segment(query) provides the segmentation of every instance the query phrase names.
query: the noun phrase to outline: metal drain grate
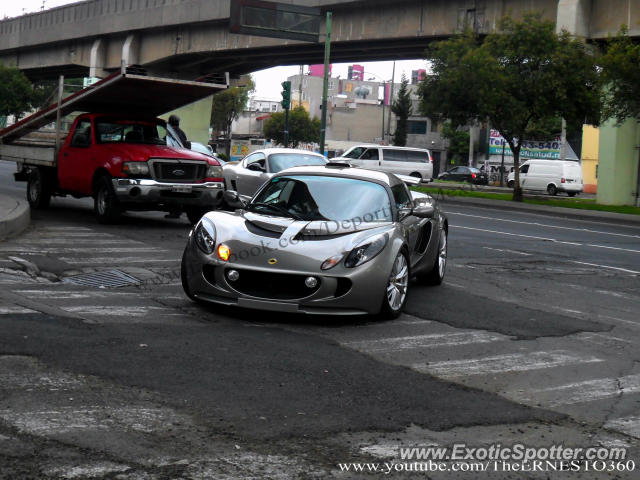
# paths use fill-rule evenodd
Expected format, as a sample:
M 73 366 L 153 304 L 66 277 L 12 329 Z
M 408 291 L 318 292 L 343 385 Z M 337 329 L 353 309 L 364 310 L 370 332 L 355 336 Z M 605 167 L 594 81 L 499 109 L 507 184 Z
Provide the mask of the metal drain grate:
M 79 285 L 106 288 L 113 288 L 130 285 L 136 285 L 141 283 L 141 281 L 134 277 L 118 270 L 108 270 L 110 271 L 96 272 L 71 276 L 64 279 L 65 282 L 67 282 Z

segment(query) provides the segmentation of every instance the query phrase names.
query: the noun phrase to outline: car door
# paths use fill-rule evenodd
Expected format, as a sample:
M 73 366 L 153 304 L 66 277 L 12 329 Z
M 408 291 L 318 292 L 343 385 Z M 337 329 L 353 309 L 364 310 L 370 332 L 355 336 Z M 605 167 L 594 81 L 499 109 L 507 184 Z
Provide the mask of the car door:
M 91 180 L 93 176 L 94 161 L 93 157 L 95 153 L 92 149 L 93 138 L 91 120 L 87 118 L 78 121 L 73 131 L 70 141 L 62 150 L 60 154 L 60 161 L 58 166 L 60 187 L 63 189 L 79 193 L 91 194 Z
M 364 168 L 376 170 L 380 170 L 379 148 L 367 148 L 363 152 L 358 160 L 361 167 Z
M 521 188 L 531 188 L 528 186 L 530 182 L 530 180 L 528 177 L 529 170 L 530 166 L 530 164 L 526 163 L 520 167 L 519 172 L 519 183 Z M 515 178 L 515 173 L 514 176 Z
M 389 148 L 382 149 L 382 158 L 380 170 L 387 172 L 401 174 L 405 175 L 409 174 L 406 167 L 407 163 L 407 154 L 405 150 Z
M 268 179 L 268 175 L 266 171 L 267 166 L 266 155 L 262 152 L 255 152 L 244 159 L 237 170 L 237 174 L 235 182 L 235 186 L 238 193 L 244 197 L 252 197 L 261 185 Z
M 417 259 L 416 247 L 420 232 L 420 228 L 423 223 L 423 219 L 411 215 L 411 210 L 413 206 L 412 198 L 407 186 L 403 182 L 395 185 L 391 188 L 395 204 L 398 210 L 399 220 L 403 228 L 403 232 L 408 246 L 409 246 L 410 262 L 412 266 Z

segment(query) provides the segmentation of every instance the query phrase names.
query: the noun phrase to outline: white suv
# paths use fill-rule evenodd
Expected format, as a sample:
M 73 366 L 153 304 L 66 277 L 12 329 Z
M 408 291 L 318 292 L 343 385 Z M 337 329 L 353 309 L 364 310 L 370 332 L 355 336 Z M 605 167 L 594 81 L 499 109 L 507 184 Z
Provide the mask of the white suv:
M 433 170 L 433 160 L 430 151 L 425 149 L 406 147 L 371 145 L 364 144 L 355 146 L 347 150 L 341 157 L 331 160 L 335 161 L 345 160 L 354 165 L 369 169 L 383 171 L 398 174 L 412 176 L 427 182 L 432 180 Z

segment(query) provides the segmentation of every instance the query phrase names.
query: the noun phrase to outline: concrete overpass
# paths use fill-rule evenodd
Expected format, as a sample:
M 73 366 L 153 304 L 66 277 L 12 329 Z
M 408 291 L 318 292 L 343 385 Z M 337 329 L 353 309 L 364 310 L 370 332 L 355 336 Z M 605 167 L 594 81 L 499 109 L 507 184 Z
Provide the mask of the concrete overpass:
M 229 33 L 230 0 L 88 0 L 83 2 L 0 21 L 0 63 L 16 65 L 32 78 L 54 77 L 59 74 L 101 76 L 120 67 L 122 62 L 196 76 L 209 73 L 229 71 L 233 76 L 273 66 L 321 63 L 323 58 L 323 42 L 289 41 Z M 517 18 L 527 11 L 537 10 L 571 32 L 591 40 L 602 39 L 625 23 L 630 26 L 631 35 L 640 36 L 640 2 L 635 0 L 296 0 L 288 0 L 293 4 L 333 11 L 332 62 L 365 61 L 422 58 L 425 47 L 432 41 L 446 37 L 460 30 L 466 20 L 480 33 L 489 32 L 500 18 L 508 13 Z

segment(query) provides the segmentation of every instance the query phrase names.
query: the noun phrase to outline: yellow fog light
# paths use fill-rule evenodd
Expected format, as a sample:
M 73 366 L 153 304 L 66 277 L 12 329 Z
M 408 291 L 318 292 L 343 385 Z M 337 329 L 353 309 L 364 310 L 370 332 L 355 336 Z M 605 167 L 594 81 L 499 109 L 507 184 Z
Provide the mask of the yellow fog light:
M 217 249 L 217 253 L 219 258 L 224 261 L 227 261 L 229 258 L 231 253 L 229 247 L 223 244 L 220 244 Z

